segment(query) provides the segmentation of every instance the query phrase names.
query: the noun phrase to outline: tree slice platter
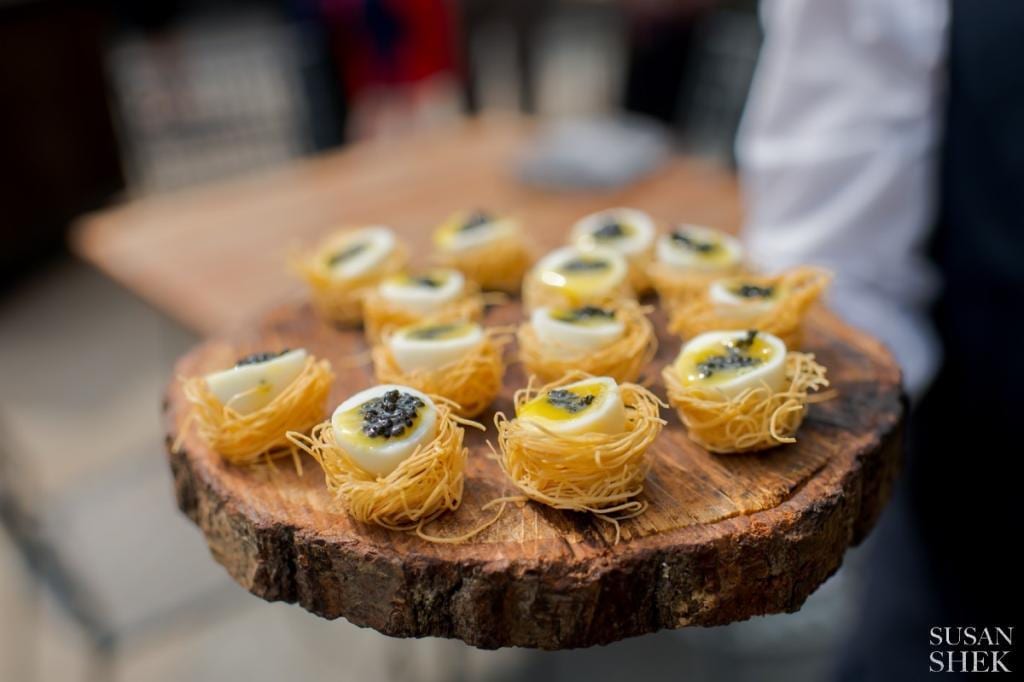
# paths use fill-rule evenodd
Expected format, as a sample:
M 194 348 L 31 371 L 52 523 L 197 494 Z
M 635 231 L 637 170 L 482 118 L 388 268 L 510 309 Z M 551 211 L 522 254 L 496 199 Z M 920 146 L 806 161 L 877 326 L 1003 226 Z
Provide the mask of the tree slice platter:
M 808 319 L 805 344 L 828 369 L 837 397 L 811 406 L 796 443 L 753 455 L 715 456 L 690 442 L 673 410 L 664 410 L 668 423 L 652 449 L 653 465 L 644 494 L 650 506 L 644 514 L 621 524 L 621 540 L 615 544 L 615 527 L 589 515 L 554 510 L 538 504 L 510 505 L 496 524 L 462 544 L 433 544 L 413 535 L 354 522 L 326 489 L 319 466 L 307 456 L 300 476 L 285 459 L 275 467 L 238 468 L 226 464 L 191 431 L 177 451 L 169 448 L 178 504 L 203 532 L 213 555 L 242 586 L 266 600 L 293 602 L 327 619 L 342 618 L 396 637 L 454 637 L 479 647 L 523 646 L 556 649 L 602 644 L 664 628 L 723 624 L 762 614 L 796 611 L 816 588 L 839 567 L 846 548 L 863 540 L 884 506 L 899 468 L 904 407 L 899 368 L 881 344 L 819 309 Z M 324 325 L 304 304 L 275 308 L 250 332 L 201 344 L 177 362 L 177 376 L 191 376 L 231 365 L 237 357 L 259 350 L 304 347 L 333 363 L 337 377 L 328 406 L 375 383 L 361 332 Z M 491 499 L 516 493 L 489 455 L 488 438 L 494 439 L 493 411 L 480 417 L 489 432 L 467 431 L 469 461 L 464 499 L 459 511 L 443 515 L 426 529 L 434 535 L 463 533 L 494 516 L 480 508 Z M 659 369 L 677 354 L 680 342 L 665 331 L 664 318 L 655 313 L 661 349 L 647 371 L 655 392 L 664 398 Z M 173 442 L 188 408 L 177 381 L 168 389 L 165 412 L 168 445 Z M 494 409 L 512 413 L 512 393 L 526 381 L 521 368 L 512 363 Z M 517 302 L 488 310 L 487 324 L 513 324 L 521 318 Z

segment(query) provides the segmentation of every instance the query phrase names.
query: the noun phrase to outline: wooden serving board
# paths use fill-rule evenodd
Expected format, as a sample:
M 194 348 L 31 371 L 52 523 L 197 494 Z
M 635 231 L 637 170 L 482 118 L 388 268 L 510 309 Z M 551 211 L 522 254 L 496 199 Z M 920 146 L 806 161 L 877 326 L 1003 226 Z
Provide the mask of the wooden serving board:
M 585 514 L 561 512 L 533 503 L 508 509 L 496 524 L 464 544 L 431 544 L 412 535 L 354 522 L 328 493 L 317 463 L 306 457 L 304 475 L 296 475 L 286 460 L 275 469 L 230 467 L 190 432 L 179 452 L 169 452 L 179 506 L 204 532 L 213 555 L 242 586 L 266 600 L 294 602 L 326 619 L 341 617 L 390 635 L 455 637 L 478 647 L 523 646 L 556 649 L 600 644 L 665 628 L 723 624 L 760 614 L 793 611 L 839 566 L 847 547 L 863 540 L 884 506 L 899 467 L 904 406 L 898 367 L 880 343 L 848 327 L 825 311 L 815 311 L 808 323 L 805 346 L 827 367 L 838 397 L 812 406 L 796 443 L 753 455 L 713 456 L 689 441 L 674 411 L 664 410 L 668 424 L 650 451 L 653 463 L 644 494 L 651 507 L 641 516 L 623 523 L 618 545 L 613 526 Z M 337 377 L 329 405 L 375 383 L 370 366 L 353 365 L 352 357 L 367 350 L 359 331 L 339 331 L 319 321 L 305 305 L 287 305 L 271 312 L 248 335 L 203 343 L 179 361 L 176 374 L 187 377 L 230 365 L 239 356 L 260 350 L 302 346 L 334 363 Z M 486 438 L 494 439 L 493 412 L 481 416 L 489 432 L 468 431 L 469 461 L 463 506 L 427 527 L 434 534 L 460 534 L 493 516 L 480 508 L 489 500 L 516 492 L 489 456 Z M 656 312 L 661 348 L 648 370 L 655 392 L 665 397 L 659 369 L 677 354 L 680 343 L 665 331 L 664 319 Z M 165 412 L 167 443 L 172 443 L 187 409 L 178 382 L 169 387 Z M 512 392 L 526 382 L 519 365 L 511 364 L 496 409 L 510 413 Z M 522 311 L 515 302 L 489 311 L 487 324 L 518 323 Z

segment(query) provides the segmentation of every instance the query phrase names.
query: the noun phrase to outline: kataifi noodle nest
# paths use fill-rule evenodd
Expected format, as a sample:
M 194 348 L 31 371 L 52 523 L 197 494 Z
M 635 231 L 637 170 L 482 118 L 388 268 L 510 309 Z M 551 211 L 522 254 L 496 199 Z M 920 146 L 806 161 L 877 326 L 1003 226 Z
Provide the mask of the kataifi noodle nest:
M 191 406 L 175 447 L 182 442 L 189 426 L 194 422 L 201 438 L 215 451 L 231 464 L 244 465 L 254 464 L 269 458 L 290 454 L 296 457 L 286 434 L 290 431 L 307 431 L 323 419 L 327 399 L 334 377 L 329 361 L 307 357 L 301 373 L 284 390 L 265 406 L 248 414 L 241 414 L 231 407 L 231 403 L 222 404 L 210 390 L 203 376 L 182 379 L 183 392 Z
M 745 328 L 757 329 L 777 336 L 789 347 L 799 347 L 802 339 L 802 323 L 810 307 L 816 302 L 831 280 L 831 275 L 825 270 L 808 266 L 800 266 L 776 276 L 743 276 L 744 281 L 754 285 L 778 287 L 782 291 L 780 300 L 770 309 L 754 317 L 725 314 L 710 298 L 708 291 L 710 283 L 697 295 L 670 309 L 669 330 L 686 338 L 692 338 L 704 332 L 722 329 Z
M 498 461 L 503 471 L 527 498 L 558 509 L 592 513 L 618 527 L 618 521 L 639 515 L 648 508 L 645 501 L 635 499 L 642 491 L 651 464 L 647 452 L 665 423 L 660 417 L 660 402 L 656 396 L 642 386 L 625 382 L 619 386 L 626 410 L 626 430 L 619 434 L 588 433 L 576 435 L 557 434 L 531 421 L 507 418 L 502 412 L 495 415 L 499 446 Z M 535 389 L 532 383 L 516 392 L 514 399 L 516 410 L 541 393 L 587 378 L 586 373 L 574 372 L 555 382 Z
M 556 356 L 547 351 L 552 344 L 540 342 L 532 323 L 526 322 L 521 325 L 517 334 L 519 358 L 530 375 L 535 375 L 542 381 L 553 381 L 575 370 L 598 376 L 613 377 L 618 383 L 636 381 L 657 351 L 658 341 L 652 324 L 646 314 L 646 310 L 634 302 L 626 301 L 613 306 L 616 318 L 625 324 L 623 337 L 603 348 L 578 351 L 574 355 Z
M 445 512 L 457 510 L 463 500 L 464 474 L 468 451 L 464 444 L 464 424 L 482 428 L 477 424 L 456 418 L 446 400 L 431 396 L 437 410 L 438 432 L 432 441 L 418 447 L 390 473 L 383 477 L 365 471 L 337 444 L 330 419 L 316 425 L 308 436 L 302 433 L 290 432 L 287 437 L 295 446 L 311 455 L 321 465 L 329 491 L 344 502 L 350 515 L 359 522 L 376 524 L 397 531 L 415 530 L 423 539 L 445 541 L 449 538 L 433 538 L 422 533 L 423 526 Z
M 405 248 L 401 244 L 397 244 L 381 265 L 370 272 L 358 277 L 348 278 L 333 277 L 326 263 L 325 247 L 304 256 L 297 256 L 292 259 L 292 268 L 308 283 L 314 307 L 320 316 L 337 324 L 347 326 L 355 326 L 363 322 L 364 300 L 384 278 L 401 272 L 405 267 L 407 260 Z
M 512 294 L 519 290 L 525 273 L 530 268 L 533 258 L 525 243 L 523 235 L 517 232 L 491 242 L 470 248 L 456 250 L 452 249 L 437 250 L 434 259 L 441 266 L 454 268 L 462 272 L 467 279 L 476 283 L 483 289 L 489 291 L 500 291 Z
M 485 330 L 484 339 L 475 349 L 452 362 L 435 369 L 404 372 L 397 364 L 385 340 L 373 347 L 372 356 L 376 378 L 382 383 L 391 383 L 409 386 L 429 395 L 437 395 L 451 401 L 454 412 L 460 416 L 470 418 L 477 416 L 490 405 L 501 390 L 505 368 L 503 350 L 509 339 L 501 330 Z
M 475 282 L 467 280 L 463 295 L 436 310 L 426 314 L 412 311 L 405 307 L 389 301 L 379 294 L 376 288 L 368 292 L 364 300 L 363 317 L 365 334 L 370 344 L 375 344 L 387 333 L 409 325 L 425 322 L 445 323 L 467 321 L 479 321 L 483 313 L 485 303 Z
M 683 386 L 673 366 L 669 365 L 663 370 L 669 401 L 677 410 L 687 430 L 689 438 L 711 452 L 722 453 L 750 452 L 796 441 L 795 435 L 805 417 L 808 403 L 828 398 L 828 394 L 811 395 L 812 392 L 828 386 L 825 367 L 815 361 L 814 354 L 791 352 L 786 355 L 786 378 L 789 385 L 783 390 L 774 393 L 767 385 L 747 389 L 732 398 L 725 398 L 718 389 Z

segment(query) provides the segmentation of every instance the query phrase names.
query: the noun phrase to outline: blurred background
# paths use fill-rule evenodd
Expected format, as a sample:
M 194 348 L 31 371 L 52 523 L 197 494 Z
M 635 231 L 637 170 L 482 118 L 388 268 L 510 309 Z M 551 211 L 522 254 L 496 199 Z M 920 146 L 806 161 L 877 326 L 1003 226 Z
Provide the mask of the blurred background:
M 272 170 L 302 157 L 456 124 L 465 118 L 502 112 L 558 121 L 614 121 L 626 111 L 672 149 L 731 168 L 733 143 L 760 47 L 756 1 L 632 0 L 170 0 L 83 2 L 0 0 L 0 438 L 0 680 L 408 680 L 550 680 L 557 679 L 820 680 L 834 668 L 863 589 L 857 570 L 864 548 L 851 551 L 844 567 L 797 614 L 769 617 L 722 628 L 664 633 L 579 652 L 479 651 L 448 640 L 393 640 L 343 621 L 325 622 L 293 606 L 265 603 L 236 586 L 210 557 L 200 534 L 175 508 L 158 421 L 159 399 L 175 361 L 198 337 L 68 253 L 67 236 L 78 215 L 126 200 L 167 196 L 201 185 Z

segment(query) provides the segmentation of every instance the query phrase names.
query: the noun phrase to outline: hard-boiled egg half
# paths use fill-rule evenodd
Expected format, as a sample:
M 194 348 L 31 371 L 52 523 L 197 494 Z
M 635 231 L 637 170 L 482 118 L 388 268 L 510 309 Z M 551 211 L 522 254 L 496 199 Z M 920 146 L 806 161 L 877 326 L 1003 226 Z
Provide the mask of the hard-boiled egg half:
M 733 398 L 748 389 L 766 386 L 774 393 L 784 389 L 786 380 L 786 346 L 779 338 L 767 333 L 751 330 L 747 331 L 720 331 L 701 334 L 684 345 L 673 365 L 680 383 L 685 387 L 717 389 L 724 398 Z
M 783 292 L 780 286 L 775 284 L 757 284 L 741 278 L 728 278 L 714 281 L 707 290 L 709 298 L 718 313 L 725 316 L 745 318 L 754 318 L 769 312 L 776 306 L 783 296 Z
M 460 298 L 465 290 L 465 279 L 461 272 L 451 269 L 435 269 L 421 274 L 400 274 L 389 277 L 381 282 L 378 288 L 379 296 L 389 303 L 416 313 L 431 313 Z
M 706 274 L 733 270 L 741 264 L 743 253 L 738 239 L 715 229 L 691 225 L 684 225 L 678 227 L 670 233 L 660 236 L 656 245 L 656 256 L 658 261 L 673 270 L 687 274 L 691 273 Z
M 403 372 L 409 372 L 417 370 L 433 370 L 455 361 L 476 349 L 484 341 L 484 332 L 479 324 L 471 322 L 455 322 L 451 323 L 427 323 L 408 326 L 400 329 L 390 336 L 387 341 L 389 349 L 396 363 Z
M 387 476 L 415 451 L 418 446 L 426 446 L 435 438 L 438 428 L 438 409 L 428 396 L 412 388 L 391 384 L 386 384 L 367 389 L 352 396 L 340 404 L 333 414 L 331 420 L 334 437 L 338 446 L 363 470 L 380 477 Z
M 544 392 L 517 408 L 517 418 L 543 427 L 554 433 L 573 435 L 589 433 L 600 433 L 612 435 L 622 433 L 626 427 L 626 414 L 619 387 L 613 378 L 602 377 L 586 379 Z
M 508 218 L 500 218 L 484 211 L 479 211 L 457 213 L 442 224 L 434 234 L 434 242 L 440 249 L 450 251 L 461 251 L 491 244 L 518 233 L 519 227 L 517 222 Z
M 307 358 L 307 352 L 303 349 L 281 351 L 277 353 L 257 353 L 239 359 L 235 366 L 229 369 L 212 373 L 204 377 L 208 388 L 222 405 L 228 406 L 244 416 L 263 408 L 279 395 L 301 374 Z
M 563 247 L 550 252 L 536 266 L 534 276 L 544 285 L 563 294 L 568 300 L 580 302 L 599 299 L 613 294 L 623 286 L 628 272 L 626 261 L 618 252 L 602 247 L 583 249 L 576 247 Z
M 571 239 L 574 244 L 586 248 L 597 246 L 614 249 L 628 258 L 647 252 L 652 246 L 655 235 L 655 226 L 650 216 L 641 211 L 628 208 L 613 208 L 586 216 L 577 222 L 572 228 Z
M 596 306 L 582 306 L 573 308 L 560 308 L 542 307 L 535 310 L 531 316 L 531 323 L 537 338 L 544 347 L 546 354 L 556 357 L 570 357 L 607 347 L 622 338 L 625 332 L 625 325 L 617 318 L 614 310 Z
M 323 251 L 324 264 L 333 279 L 344 280 L 354 279 L 371 275 L 380 270 L 396 249 L 397 243 L 394 233 L 387 227 L 373 226 L 341 233 L 328 241 Z

